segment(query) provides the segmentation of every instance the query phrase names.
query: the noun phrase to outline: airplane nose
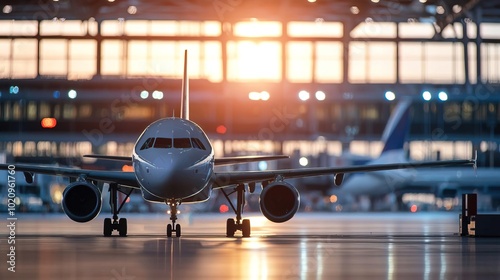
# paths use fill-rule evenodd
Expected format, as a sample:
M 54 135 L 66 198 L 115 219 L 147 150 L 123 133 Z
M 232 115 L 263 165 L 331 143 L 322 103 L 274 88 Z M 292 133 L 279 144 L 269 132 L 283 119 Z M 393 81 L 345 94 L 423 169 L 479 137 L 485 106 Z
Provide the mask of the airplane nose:
M 150 172 L 150 191 L 157 196 L 167 199 L 172 198 L 184 198 L 193 195 L 196 191 L 197 185 L 195 181 L 193 181 L 195 174 L 181 163 L 171 162 L 170 163 L 156 168 Z

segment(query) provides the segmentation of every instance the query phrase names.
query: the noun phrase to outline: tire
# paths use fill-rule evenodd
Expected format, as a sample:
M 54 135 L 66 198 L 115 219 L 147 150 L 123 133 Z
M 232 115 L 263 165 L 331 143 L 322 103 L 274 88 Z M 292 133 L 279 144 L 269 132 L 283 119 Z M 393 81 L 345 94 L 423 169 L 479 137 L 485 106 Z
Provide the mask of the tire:
M 175 228 L 176 233 L 176 237 L 180 237 L 181 235 L 181 228 L 180 224 L 177 224 Z
M 226 228 L 226 236 L 229 237 L 234 237 L 235 229 L 235 223 L 234 219 L 227 219 Z
M 243 237 L 250 237 L 251 232 L 251 228 L 250 221 L 249 219 L 244 219 L 242 222 L 242 233 Z
M 172 226 L 173 225 L 169 224 L 167 226 L 166 234 L 167 232 L 167 237 L 172 237 Z
M 120 218 L 119 221 L 119 235 L 123 237 L 127 236 L 127 219 L 125 218 Z
M 103 235 L 107 237 L 110 236 L 111 236 L 113 228 L 112 230 L 111 218 L 105 218 L 104 220 Z

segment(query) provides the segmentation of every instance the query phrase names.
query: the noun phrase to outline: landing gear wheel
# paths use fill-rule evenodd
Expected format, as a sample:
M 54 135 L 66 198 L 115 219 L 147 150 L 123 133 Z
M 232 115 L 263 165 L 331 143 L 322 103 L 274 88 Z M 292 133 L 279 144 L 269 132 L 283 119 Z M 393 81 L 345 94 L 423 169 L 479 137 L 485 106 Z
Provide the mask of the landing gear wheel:
M 123 237 L 126 236 L 127 236 L 127 222 L 126 218 L 120 218 L 118 227 L 119 235 Z
M 175 227 L 176 237 L 180 237 L 181 235 L 181 228 L 180 224 L 177 224 Z
M 104 224 L 103 235 L 107 237 L 112 235 L 112 226 L 111 219 L 109 218 L 105 218 L 104 220 Z
M 242 224 L 242 236 L 245 237 L 250 237 L 251 232 L 250 221 L 249 219 L 243 219 Z
M 231 218 L 229 218 L 228 220 L 227 218 L 226 229 L 226 236 L 229 237 L 234 237 L 235 231 L 236 231 L 235 224 L 235 220 Z
M 167 232 L 167 237 L 172 237 L 172 226 L 173 225 L 169 224 L 167 226 L 166 234 Z

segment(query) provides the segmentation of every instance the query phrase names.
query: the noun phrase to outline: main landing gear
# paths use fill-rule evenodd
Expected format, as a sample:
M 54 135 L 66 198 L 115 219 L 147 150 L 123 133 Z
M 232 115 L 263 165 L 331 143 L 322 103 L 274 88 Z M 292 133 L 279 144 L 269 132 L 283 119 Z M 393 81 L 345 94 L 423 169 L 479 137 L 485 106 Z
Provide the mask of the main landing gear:
M 231 218 L 227 220 L 226 227 L 226 237 L 234 237 L 235 232 L 238 230 L 242 231 L 242 237 L 250 237 L 251 232 L 250 219 L 242 219 L 241 215 L 243 211 L 243 207 L 245 203 L 245 198 L 244 193 L 245 189 L 243 184 L 239 184 L 232 192 L 226 193 L 223 188 L 221 190 L 230 205 L 234 211 L 236 215 L 236 221 Z M 237 193 L 237 201 L 236 208 L 228 196 L 234 193 Z
M 109 202 L 112 210 L 113 218 L 104 218 L 104 227 L 103 232 L 104 236 L 111 236 L 113 231 L 113 230 L 117 230 L 120 236 L 127 236 L 127 219 L 123 218 L 118 219 L 118 215 L 126 201 L 129 197 L 133 190 L 132 188 L 126 188 L 126 191 L 122 190 L 116 183 L 111 183 L 109 189 L 110 193 L 110 197 Z M 118 199 L 117 195 L 119 191 L 127 196 L 123 199 L 118 206 Z
M 180 237 L 181 235 L 181 228 L 180 224 L 176 224 L 177 216 L 178 212 L 177 208 L 180 204 L 180 202 L 181 201 L 172 199 L 167 201 L 167 204 L 170 208 L 170 219 L 172 223 L 167 225 L 166 234 L 167 232 L 167 237 L 172 237 L 172 233 L 175 232 L 176 237 Z

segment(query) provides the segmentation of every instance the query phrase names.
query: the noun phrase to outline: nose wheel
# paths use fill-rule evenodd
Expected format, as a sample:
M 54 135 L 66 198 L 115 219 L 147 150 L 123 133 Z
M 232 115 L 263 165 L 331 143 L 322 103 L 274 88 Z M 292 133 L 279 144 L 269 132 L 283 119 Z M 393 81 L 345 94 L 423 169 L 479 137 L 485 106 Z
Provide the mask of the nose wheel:
M 167 237 L 172 237 L 173 232 L 175 232 L 175 237 L 180 237 L 181 235 L 181 226 L 180 224 L 176 224 L 177 216 L 178 213 L 177 206 L 180 205 L 180 201 L 176 200 L 170 200 L 166 202 L 170 208 L 169 212 L 170 212 L 171 217 L 170 215 L 171 224 L 168 224 L 167 227 L 166 231 Z

